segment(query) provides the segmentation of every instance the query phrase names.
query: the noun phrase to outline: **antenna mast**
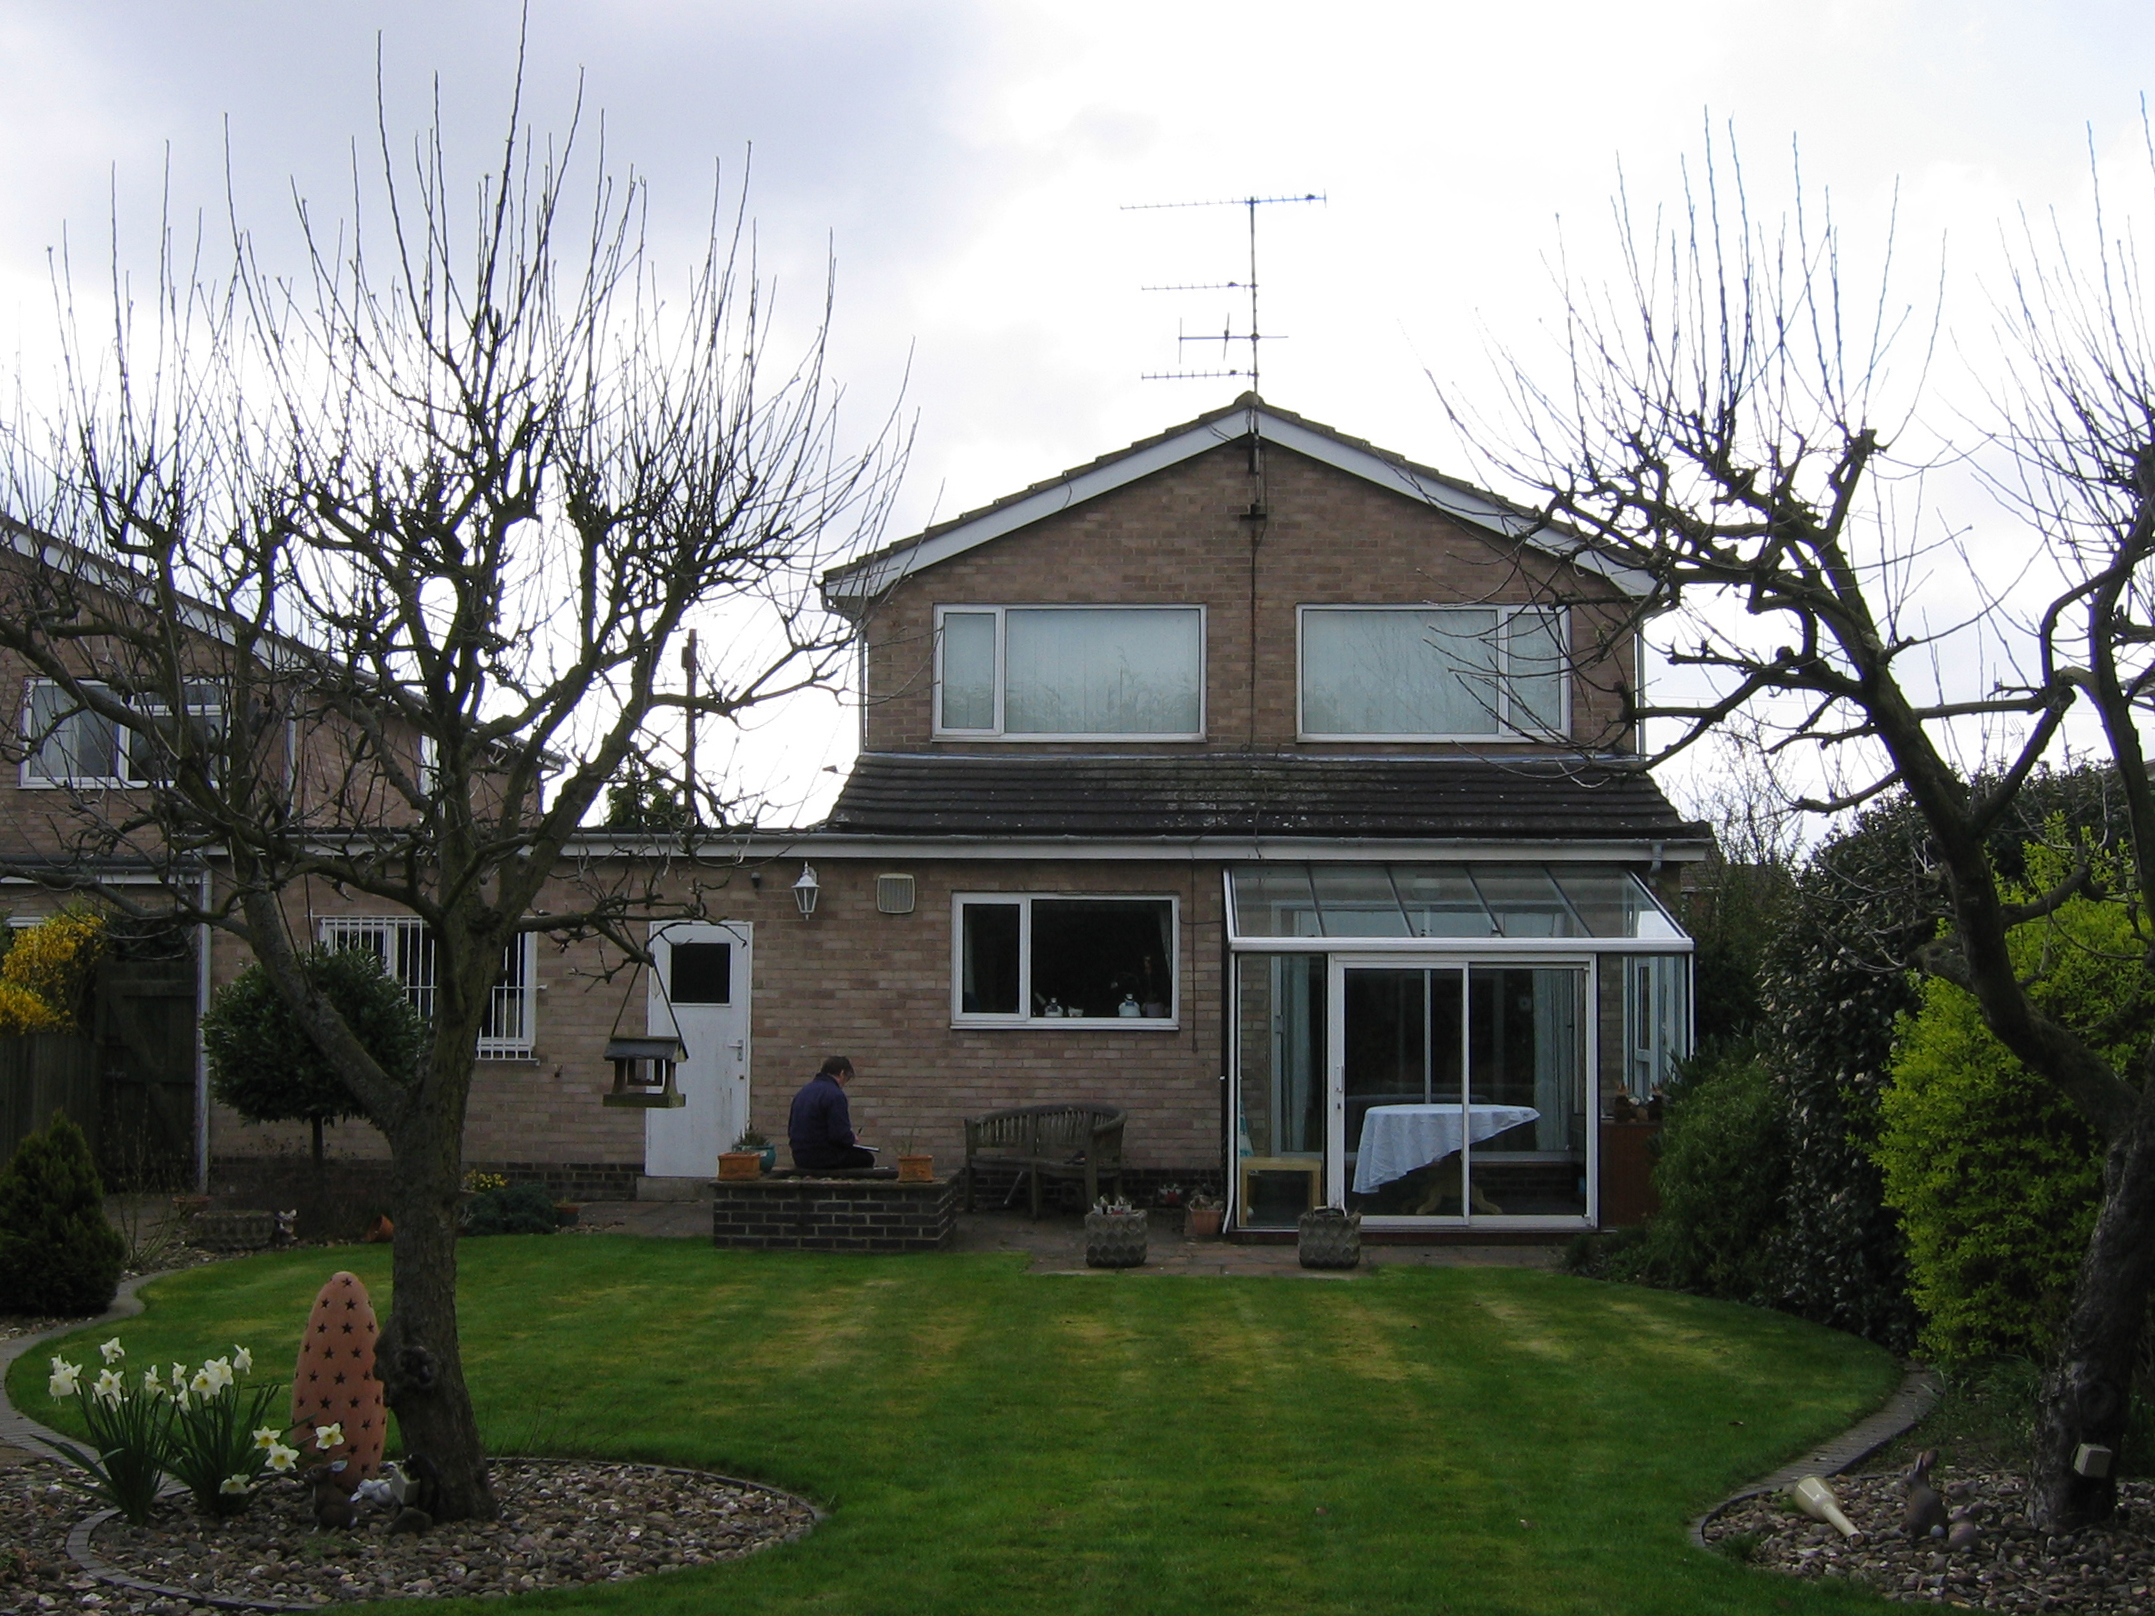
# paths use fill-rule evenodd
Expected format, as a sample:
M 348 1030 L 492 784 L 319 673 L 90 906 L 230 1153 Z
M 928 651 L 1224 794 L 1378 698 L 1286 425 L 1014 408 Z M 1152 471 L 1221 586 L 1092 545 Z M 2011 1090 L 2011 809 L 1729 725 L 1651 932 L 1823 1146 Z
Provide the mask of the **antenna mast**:
M 1219 341 L 1224 362 L 1233 343 L 1247 343 L 1247 367 L 1146 373 L 1141 378 L 1148 380 L 1248 377 L 1250 393 L 1260 393 L 1260 350 L 1262 341 L 1282 339 L 1277 335 L 1260 331 L 1257 211 L 1262 206 L 1281 204 L 1324 203 L 1329 199 L 1319 192 L 1300 195 L 1251 196 L 1211 200 L 1125 205 L 1121 211 L 1150 211 L 1193 208 L 1242 207 L 1247 213 L 1248 266 L 1246 280 L 1240 282 L 1152 285 L 1140 288 L 1152 292 L 1183 292 L 1197 290 L 1247 290 L 1249 302 L 1249 323 L 1245 333 L 1234 333 L 1231 320 L 1218 335 L 1189 335 L 1178 329 L 1178 354 L 1187 343 Z

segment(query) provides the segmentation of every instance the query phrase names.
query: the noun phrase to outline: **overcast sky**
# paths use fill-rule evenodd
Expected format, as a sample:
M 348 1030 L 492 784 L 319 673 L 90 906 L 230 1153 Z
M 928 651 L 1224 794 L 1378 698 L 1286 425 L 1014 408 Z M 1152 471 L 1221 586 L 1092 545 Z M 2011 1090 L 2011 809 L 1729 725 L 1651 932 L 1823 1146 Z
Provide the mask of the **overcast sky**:
M 1620 173 L 1635 202 L 1674 200 L 1705 123 L 1733 123 L 1761 193 L 1782 196 L 1791 142 L 1852 231 L 1877 233 L 1896 193 L 1903 258 L 1946 263 L 1955 298 L 1979 293 L 2001 220 L 2018 208 L 2086 207 L 2090 144 L 2106 163 L 2138 150 L 2140 97 L 2155 72 L 2155 8 L 2144 4 L 1734 0 L 1516 4 L 916 3 L 533 0 L 525 106 L 539 128 L 565 125 L 580 79 L 588 116 L 602 111 L 610 157 L 649 178 L 657 250 L 684 260 L 706 216 L 715 167 L 733 176 L 751 144 L 762 265 L 800 317 L 815 312 L 827 253 L 839 276 L 831 364 L 863 433 L 900 397 L 919 430 L 893 533 L 969 508 L 1228 400 L 1240 383 L 1141 381 L 1177 364 L 1176 330 L 1216 330 L 1231 313 L 1223 295 L 1141 293 L 1143 284 L 1242 278 L 1241 211 L 1123 212 L 1126 204 L 1319 191 L 1325 205 L 1267 209 L 1261 239 L 1269 400 L 1416 458 L 1477 475 L 1444 428 L 1429 375 L 1472 395 L 1489 375 L 1489 345 L 1527 346 L 1555 306 L 1548 268 L 1561 243 L 1575 276 L 1610 263 L 1608 201 Z M 179 220 L 223 213 L 227 158 L 240 211 L 276 253 L 294 189 L 335 212 L 356 141 L 372 142 L 378 51 L 393 135 L 422 127 L 436 83 L 453 151 L 475 169 L 499 142 L 514 65 L 515 0 L 351 0 L 341 5 L 125 0 L 0 0 L 0 352 L 19 355 L 33 389 L 50 349 L 49 249 L 101 256 L 116 208 L 123 265 L 149 269 L 162 185 Z M 820 809 L 851 746 L 852 715 L 811 700 L 764 724 L 737 760 L 744 779 L 792 813 Z M 1978 541 L 2011 546 L 2012 536 L 1971 507 Z

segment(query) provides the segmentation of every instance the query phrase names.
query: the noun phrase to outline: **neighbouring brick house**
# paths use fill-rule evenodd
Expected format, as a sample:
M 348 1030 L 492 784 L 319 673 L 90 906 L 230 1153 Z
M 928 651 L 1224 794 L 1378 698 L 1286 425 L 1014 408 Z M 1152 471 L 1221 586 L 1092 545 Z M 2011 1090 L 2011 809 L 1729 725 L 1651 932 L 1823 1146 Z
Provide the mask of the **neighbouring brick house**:
M 702 888 L 711 920 L 653 928 L 656 969 L 608 976 L 599 945 L 536 943 L 507 962 L 472 1102 L 465 1158 L 584 1197 L 696 1184 L 744 1125 L 781 1135 L 789 1096 L 827 1052 L 855 1059 L 854 1116 L 873 1143 L 931 1150 L 946 1171 L 962 1160 L 962 1119 L 1007 1106 L 1080 1099 L 1126 1107 L 1133 1179 L 1224 1187 L 1237 1228 L 1287 1227 L 1312 1202 L 1358 1207 L 1372 1228 L 1553 1230 L 1593 1225 L 1616 1203 L 1605 1182 L 1617 1095 L 1646 1096 L 1689 1045 L 1689 945 L 1658 899 L 1708 843 L 1637 769 L 1626 718 L 1640 650 L 1626 623 L 1643 583 L 1479 491 L 1250 397 L 856 561 L 825 578 L 825 600 L 860 632 L 861 753 L 826 821 L 803 830 L 680 842 L 591 832 L 564 875 Z M 689 1049 L 680 1111 L 604 1108 L 607 1035 L 678 1026 Z M 423 996 L 426 942 L 406 918 L 361 914 L 332 890 L 292 892 L 318 936 L 373 946 Z M 211 1113 L 205 1149 L 222 1164 L 298 1149 L 299 1134 Z M 370 1129 L 347 1123 L 332 1142 L 340 1159 L 381 1157 Z M 205 977 L 225 980 L 242 962 L 221 944 Z

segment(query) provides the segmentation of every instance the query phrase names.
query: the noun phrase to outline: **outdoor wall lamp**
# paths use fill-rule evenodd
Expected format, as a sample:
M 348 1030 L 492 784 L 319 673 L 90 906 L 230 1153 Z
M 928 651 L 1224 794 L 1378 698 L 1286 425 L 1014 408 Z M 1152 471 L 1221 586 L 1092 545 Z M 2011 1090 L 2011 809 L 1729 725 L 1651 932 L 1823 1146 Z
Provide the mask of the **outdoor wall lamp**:
M 804 863 L 801 874 L 792 888 L 801 916 L 805 919 L 812 916 L 816 908 L 819 891 L 819 884 L 812 866 Z

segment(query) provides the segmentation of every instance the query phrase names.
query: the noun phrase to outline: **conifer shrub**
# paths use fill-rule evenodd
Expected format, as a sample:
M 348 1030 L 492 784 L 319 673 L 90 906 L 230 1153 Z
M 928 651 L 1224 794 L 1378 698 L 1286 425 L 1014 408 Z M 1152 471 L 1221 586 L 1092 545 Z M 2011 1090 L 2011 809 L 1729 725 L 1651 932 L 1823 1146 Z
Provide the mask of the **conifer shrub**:
M 559 1216 L 551 1198 L 542 1186 L 528 1183 L 487 1190 L 466 1205 L 462 1227 L 464 1234 L 478 1236 L 509 1234 L 551 1234 L 559 1227 Z
M 0 1312 L 71 1317 L 99 1314 L 112 1302 L 126 1256 L 123 1235 L 105 1217 L 102 1186 L 83 1133 L 64 1113 L 58 1113 L 43 1132 L 27 1135 L 0 1176 Z

